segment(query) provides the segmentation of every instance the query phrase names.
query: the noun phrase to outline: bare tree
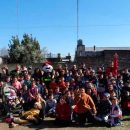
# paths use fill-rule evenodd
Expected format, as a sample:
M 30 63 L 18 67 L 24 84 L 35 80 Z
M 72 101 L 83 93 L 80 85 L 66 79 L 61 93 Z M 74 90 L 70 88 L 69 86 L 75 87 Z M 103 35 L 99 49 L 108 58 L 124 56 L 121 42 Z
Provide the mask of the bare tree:
M 0 56 L 4 57 L 2 56 L 8 56 L 8 49 L 5 47 L 1 48 L 0 49 Z

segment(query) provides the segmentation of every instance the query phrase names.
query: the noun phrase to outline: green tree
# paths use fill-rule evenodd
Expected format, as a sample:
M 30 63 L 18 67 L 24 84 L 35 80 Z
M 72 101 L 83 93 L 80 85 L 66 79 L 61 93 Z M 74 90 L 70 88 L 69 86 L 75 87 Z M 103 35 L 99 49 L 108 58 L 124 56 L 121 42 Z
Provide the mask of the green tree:
M 9 46 L 9 50 L 7 51 L 9 51 L 10 61 L 12 61 L 12 63 L 18 63 L 21 57 L 21 50 L 22 52 L 21 47 L 22 47 L 19 40 L 18 36 L 12 36 L 12 38 L 9 42 L 11 43 L 7 46 Z
M 28 64 L 37 63 L 41 62 L 43 58 L 40 48 L 40 44 L 39 43 L 36 39 L 37 38 L 33 38 L 32 35 L 24 34 L 23 36 L 23 40 L 22 38 L 21 43 L 18 37 L 12 37 L 12 39 L 9 46 L 9 56 L 11 57 L 11 61 L 15 63 L 24 63 Z

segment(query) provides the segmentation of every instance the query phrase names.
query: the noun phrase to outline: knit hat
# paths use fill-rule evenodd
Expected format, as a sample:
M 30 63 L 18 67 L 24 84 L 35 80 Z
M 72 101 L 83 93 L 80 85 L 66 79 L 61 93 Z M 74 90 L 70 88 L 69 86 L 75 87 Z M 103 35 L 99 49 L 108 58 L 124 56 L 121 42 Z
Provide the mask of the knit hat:
M 108 98 L 109 96 L 110 98 L 110 94 L 106 92 L 105 94 L 104 92 L 104 96 Z

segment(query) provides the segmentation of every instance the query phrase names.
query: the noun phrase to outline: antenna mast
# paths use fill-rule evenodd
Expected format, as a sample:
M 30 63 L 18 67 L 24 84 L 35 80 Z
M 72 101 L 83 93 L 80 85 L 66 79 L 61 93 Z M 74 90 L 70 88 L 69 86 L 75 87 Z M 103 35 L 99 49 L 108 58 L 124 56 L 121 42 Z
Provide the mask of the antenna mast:
M 17 34 L 19 37 L 19 0 L 16 0 L 16 10 L 17 22 Z
M 77 0 L 77 42 L 79 38 L 79 0 Z

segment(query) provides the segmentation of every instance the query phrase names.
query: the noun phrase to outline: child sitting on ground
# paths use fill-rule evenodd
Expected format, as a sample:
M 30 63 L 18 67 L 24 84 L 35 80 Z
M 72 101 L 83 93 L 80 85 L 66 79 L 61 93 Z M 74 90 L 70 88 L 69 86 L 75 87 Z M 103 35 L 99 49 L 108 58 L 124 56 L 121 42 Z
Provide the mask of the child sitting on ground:
M 32 108 L 29 110 L 24 112 L 20 118 L 14 117 L 13 116 L 12 121 L 9 125 L 9 127 L 14 127 L 19 124 L 26 124 L 30 122 L 31 122 L 35 124 L 39 124 L 40 123 L 40 119 L 39 115 L 41 110 L 45 108 L 42 108 L 42 104 L 44 103 L 45 105 L 45 102 L 42 98 L 40 94 L 38 94 L 37 93 L 36 98 L 33 108 Z
M 109 121 L 107 122 L 111 125 L 109 126 L 116 126 L 121 125 L 121 121 L 122 113 L 120 106 L 118 105 L 118 101 L 117 97 L 113 97 L 112 100 L 112 105 L 109 117 Z

